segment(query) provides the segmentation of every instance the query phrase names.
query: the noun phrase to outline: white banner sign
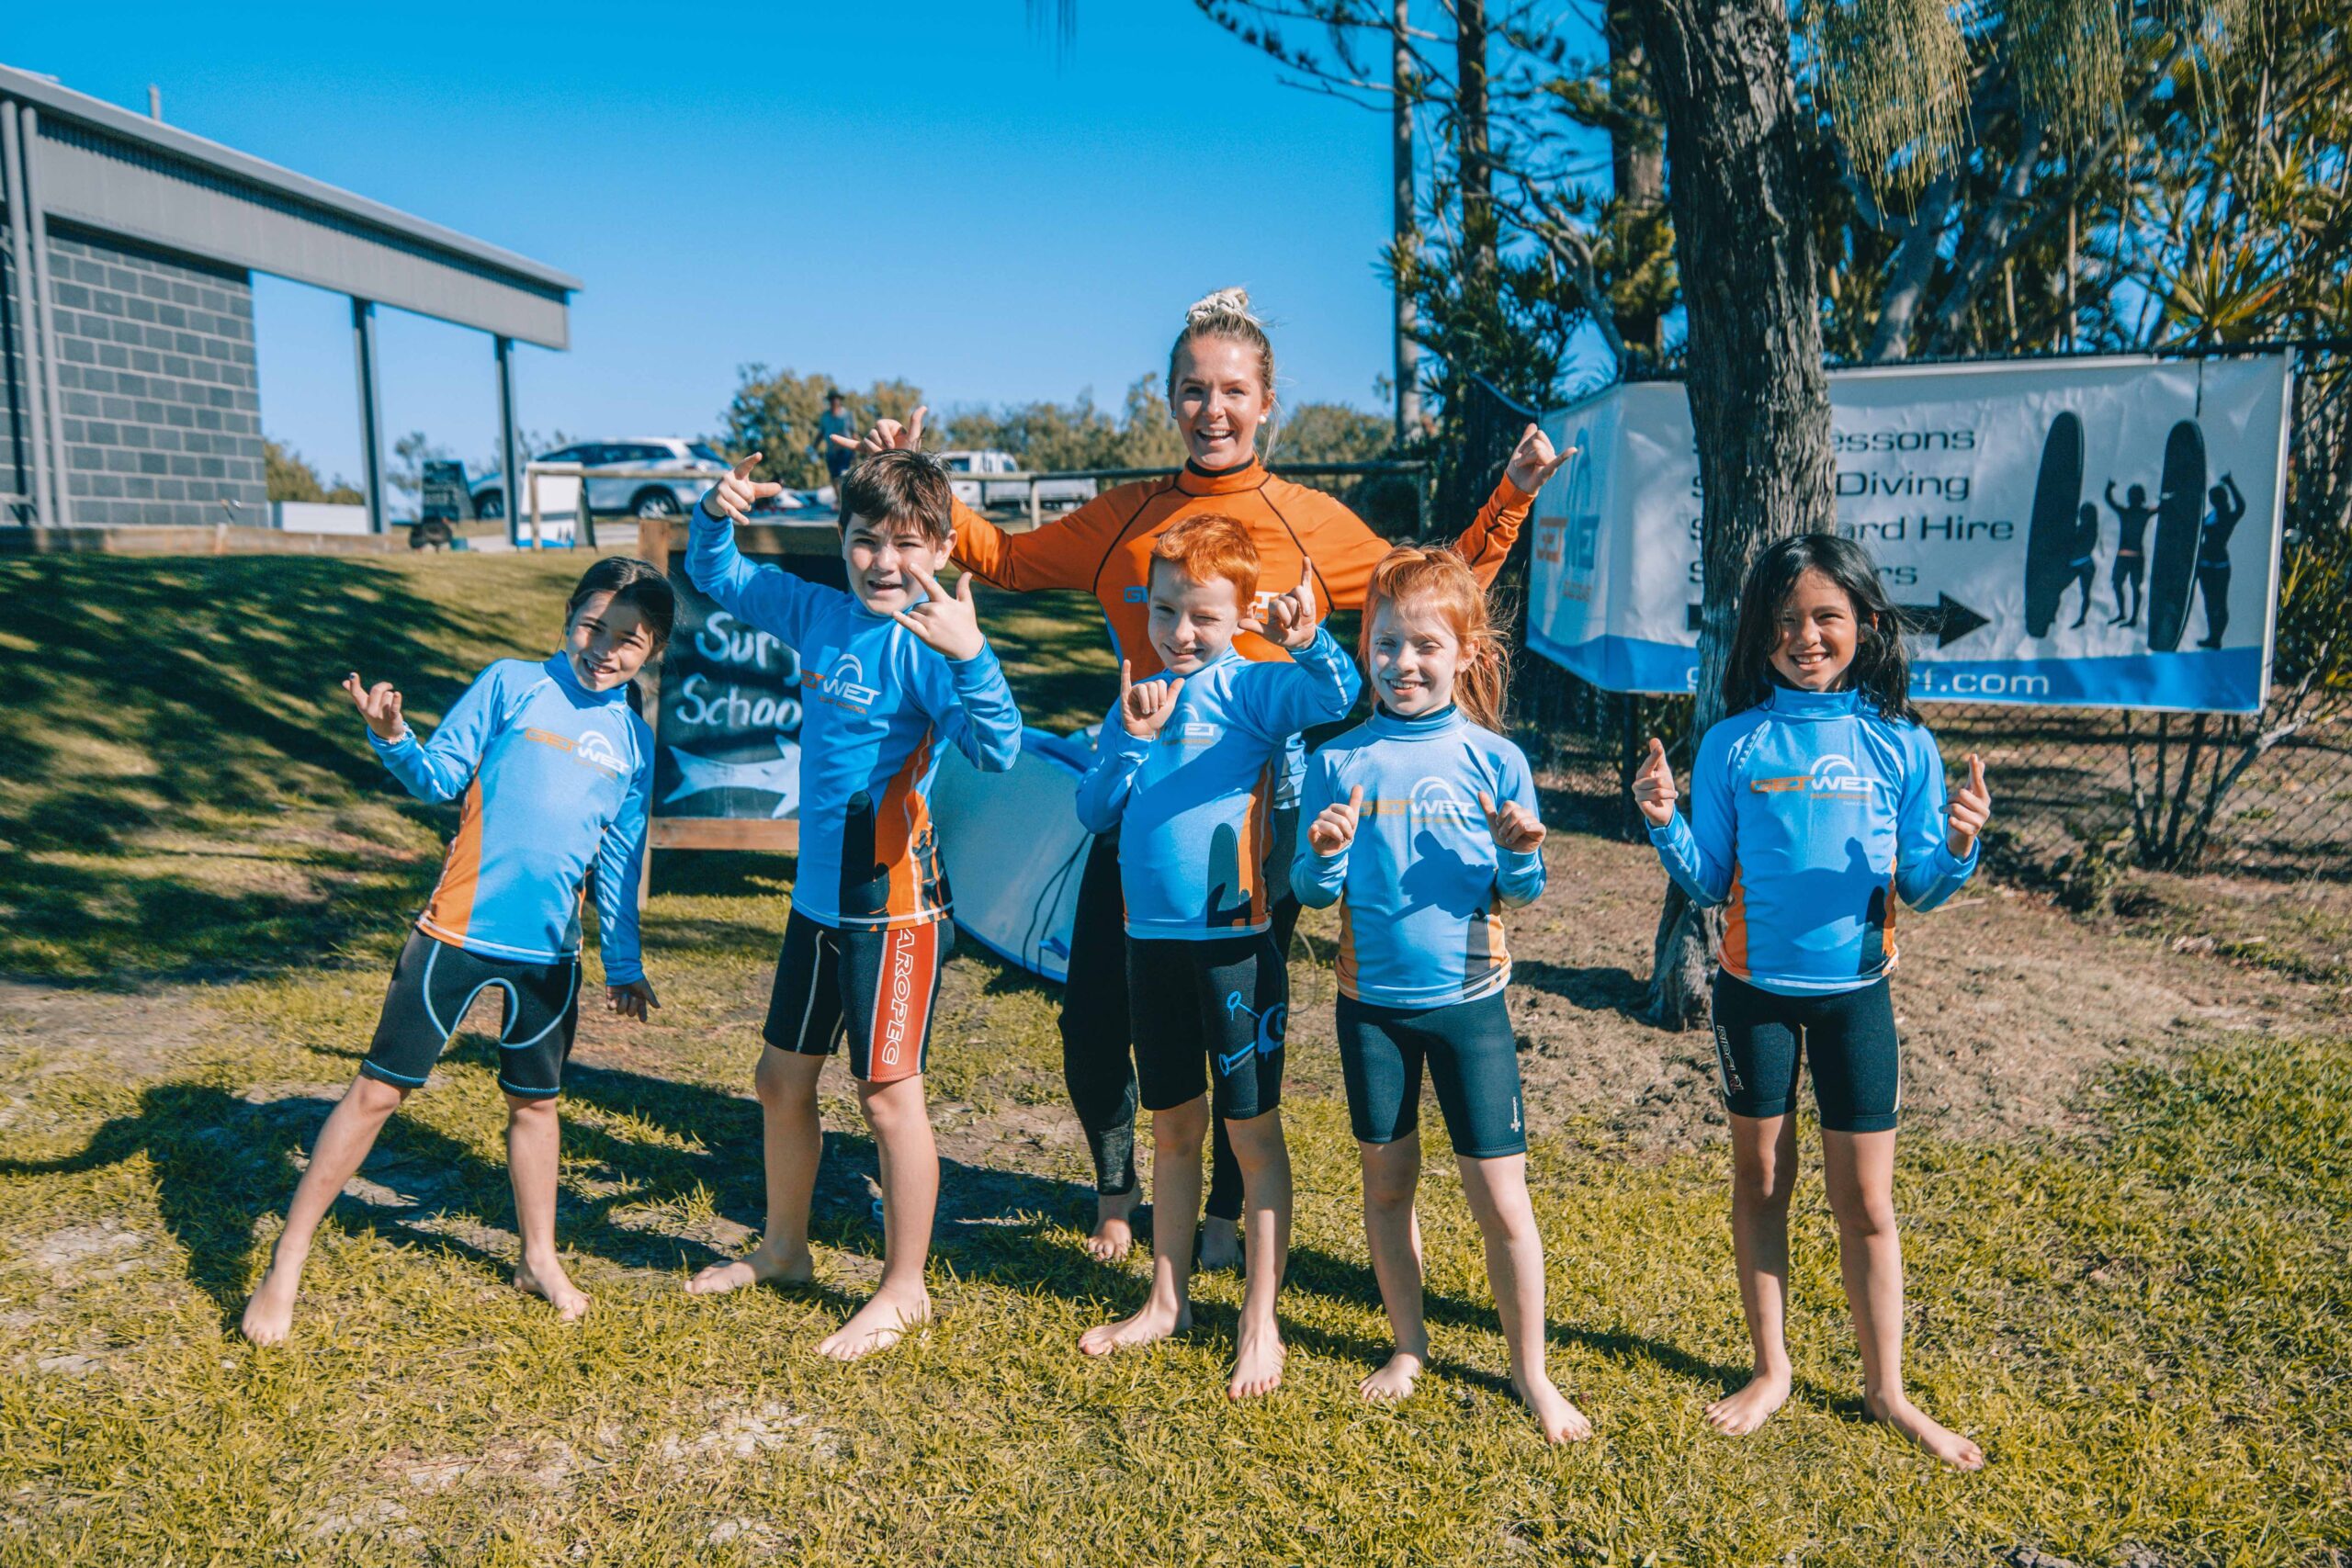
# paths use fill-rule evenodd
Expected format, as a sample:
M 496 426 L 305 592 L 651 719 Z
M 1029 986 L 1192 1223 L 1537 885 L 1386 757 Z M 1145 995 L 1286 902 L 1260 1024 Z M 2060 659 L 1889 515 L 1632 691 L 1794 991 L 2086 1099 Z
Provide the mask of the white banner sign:
M 2252 712 L 2267 694 L 2276 603 L 2290 378 L 2283 354 L 2220 360 L 2103 359 L 1843 370 L 1830 374 L 1839 532 L 1865 546 L 1915 627 L 1915 699 Z M 1678 694 L 1693 688 L 1701 581 L 1699 470 L 1685 391 L 1678 382 L 1622 385 L 1543 419 L 1556 444 L 1579 449 L 1539 498 L 1530 589 L 1533 649 L 1605 690 Z

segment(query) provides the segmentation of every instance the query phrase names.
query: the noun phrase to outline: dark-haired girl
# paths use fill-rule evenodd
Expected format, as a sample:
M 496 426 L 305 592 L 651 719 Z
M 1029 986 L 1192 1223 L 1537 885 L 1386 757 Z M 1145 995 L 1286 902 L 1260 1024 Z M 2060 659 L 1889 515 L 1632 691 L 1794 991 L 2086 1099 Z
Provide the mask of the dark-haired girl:
M 1908 699 L 1908 669 L 1898 617 L 1866 552 L 1849 540 L 1815 533 L 1770 547 L 1747 575 L 1723 693 L 1728 716 L 1702 736 L 1693 772 L 1690 819 L 1678 816 L 1672 772 L 1657 739 L 1632 791 L 1668 874 L 1700 905 L 1726 907 L 1713 1007 L 1719 1073 L 1735 1148 L 1733 1236 L 1755 1359 L 1753 1380 L 1706 1412 L 1716 1429 L 1737 1436 L 1758 1429 L 1789 1396 L 1792 1374 L 1783 1336 L 1788 1277 L 1787 1217 L 1796 1166 L 1795 1121 L 1800 1058 L 1809 1062 L 1823 1133 L 1826 1183 L 1839 1231 L 1841 1271 L 1860 1344 L 1866 1408 L 1947 1462 L 1970 1471 L 1984 1463 L 1978 1445 L 1936 1423 L 1906 1397 L 1900 1371 L 1904 1278 L 1892 1191 L 1894 1132 L 1901 1096 L 1897 1039 L 1886 977 L 1896 963 L 1895 899 L 1924 912 L 1949 899 L 1973 874 L 1990 807 L 1981 759 L 1971 754 L 1969 784 L 1948 799 L 1941 756 Z
M 582 888 L 593 867 L 608 1008 L 639 1021 L 657 1001 L 641 968 L 636 908 L 651 773 L 651 732 L 626 703 L 628 682 L 669 637 L 675 605 L 669 581 L 649 562 L 615 557 L 596 563 L 581 581 L 568 604 L 561 647 L 545 661 L 495 660 L 451 706 L 430 740 L 422 743 L 402 719 L 401 693 L 387 682 L 366 686 L 355 671 L 342 682 L 366 723 L 372 749 L 412 795 L 435 803 L 463 797 L 459 825 L 438 883 L 397 961 L 375 1036 L 357 1075 L 321 1132 L 263 1281 L 243 1315 L 243 1333 L 259 1345 L 285 1339 L 312 1236 L 331 1203 L 361 1164 L 389 1117 L 428 1077 L 442 1050 L 484 989 L 503 995 L 500 1083 L 510 1111 L 507 1145 L 522 1247 L 514 1283 L 549 1301 L 567 1322 L 585 1313 L 589 1299 L 569 1280 L 555 1249 L 554 1219 L 560 1132 L 555 1102 L 577 1022 Z

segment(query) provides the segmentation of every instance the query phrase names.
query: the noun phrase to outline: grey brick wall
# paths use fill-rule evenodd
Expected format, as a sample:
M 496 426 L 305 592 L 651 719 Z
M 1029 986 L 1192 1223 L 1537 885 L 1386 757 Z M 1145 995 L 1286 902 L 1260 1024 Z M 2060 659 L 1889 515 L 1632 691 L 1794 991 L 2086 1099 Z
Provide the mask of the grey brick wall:
M 59 354 L 56 370 L 74 522 L 79 525 L 267 523 L 251 287 L 247 273 L 202 265 L 52 227 L 48 241 Z
M 18 330 L 11 310 L 16 298 L 12 251 L 8 246 L 0 243 L 0 521 L 13 523 L 27 520 L 29 495 L 32 486 L 30 434 L 22 408 L 24 367 L 18 354 Z

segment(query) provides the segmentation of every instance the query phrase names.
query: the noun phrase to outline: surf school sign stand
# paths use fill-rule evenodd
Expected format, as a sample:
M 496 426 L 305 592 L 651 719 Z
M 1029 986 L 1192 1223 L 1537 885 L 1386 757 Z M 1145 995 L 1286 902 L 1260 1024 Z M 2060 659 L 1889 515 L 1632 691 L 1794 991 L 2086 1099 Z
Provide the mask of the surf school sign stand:
M 793 852 L 798 845 L 797 812 L 801 705 L 797 654 L 769 635 L 745 626 L 697 592 L 682 571 L 671 574 L 678 606 L 672 638 L 660 661 L 648 664 L 639 678 L 655 739 L 655 765 L 649 840 L 650 849 L 737 849 Z M 846 590 L 838 530 L 830 523 L 754 525 L 736 529 L 737 547 L 754 562 L 776 564 L 809 581 Z M 637 554 L 667 573 L 671 565 L 672 523 L 659 518 L 640 521 Z M 649 853 L 640 899 L 650 886 L 652 858 Z
M 1845 370 L 1830 374 L 1838 532 L 1865 545 L 1915 630 L 1914 699 L 2211 712 L 2256 712 L 2267 697 L 2277 602 L 2290 378 L 2288 355 L 2259 354 L 2221 358 L 2113 357 Z M 1701 578 L 1699 470 L 1684 388 L 1664 382 L 1621 385 L 1543 419 L 1556 446 L 1579 449 L 1538 498 L 1530 586 L 1531 646 L 1600 687 L 1618 692 L 1687 693 L 1694 681 Z

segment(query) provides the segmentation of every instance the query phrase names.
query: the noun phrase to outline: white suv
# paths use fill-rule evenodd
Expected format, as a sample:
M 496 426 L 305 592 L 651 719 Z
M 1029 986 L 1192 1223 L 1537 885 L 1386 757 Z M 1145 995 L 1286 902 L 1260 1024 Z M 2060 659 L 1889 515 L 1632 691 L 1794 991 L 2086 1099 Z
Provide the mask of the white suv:
M 587 479 L 589 504 L 598 515 L 628 514 L 642 518 L 681 517 L 730 468 L 726 460 L 704 443 L 679 438 L 642 438 L 622 441 L 580 442 L 530 459 L 540 464 L 623 470 L 628 477 L 607 479 L 592 474 Z M 542 525 L 559 521 L 571 525 L 578 506 L 578 480 L 569 476 L 547 475 L 537 481 Z M 471 487 L 477 515 L 486 520 L 507 515 L 508 490 L 503 476 L 493 472 L 475 480 Z M 519 515 L 528 518 L 527 498 L 518 493 L 513 500 Z M 678 473 L 677 479 L 639 477 L 646 470 Z

